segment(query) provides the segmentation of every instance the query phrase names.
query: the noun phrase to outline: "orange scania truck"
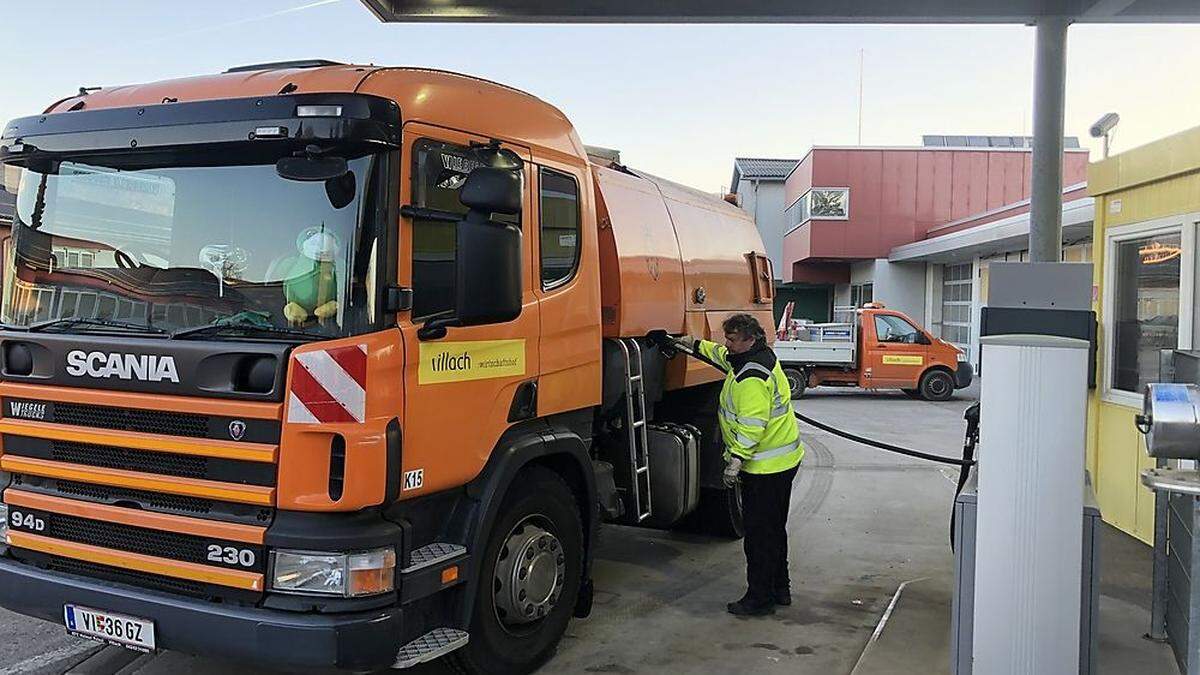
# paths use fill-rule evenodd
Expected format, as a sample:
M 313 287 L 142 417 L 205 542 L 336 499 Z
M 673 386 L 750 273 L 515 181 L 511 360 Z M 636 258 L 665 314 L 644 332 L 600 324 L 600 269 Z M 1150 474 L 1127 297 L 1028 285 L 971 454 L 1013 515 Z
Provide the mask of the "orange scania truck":
M 646 337 L 653 330 L 719 337 L 722 318 L 745 311 L 771 322 L 771 268 L 751 219 L 725 201 L 590 155 L 561 111 L 535 97 L 499 84 L 448 72 L 305 61 L 238 67 L 218 75 L 84 91 L 7 125 L 0 140 L 5 186 L 17 194 L 16 219 L 3 238 L 3 291 L 0 303 L 0 485 L 5 513 L 0 556 L 0 605 L 96 639 L 142 651 L 181 650 L 285 669 L 406 667 L 448 654 L 466 672 L 527 673 L 551 655 L 571 618 L 591 611 L 591 562 L 601 521 L 660 528 L 697 527 L 735 537 L 741 532 L 740 494 L 722 487 L 715 370 L 682 358 L 670 359 Z

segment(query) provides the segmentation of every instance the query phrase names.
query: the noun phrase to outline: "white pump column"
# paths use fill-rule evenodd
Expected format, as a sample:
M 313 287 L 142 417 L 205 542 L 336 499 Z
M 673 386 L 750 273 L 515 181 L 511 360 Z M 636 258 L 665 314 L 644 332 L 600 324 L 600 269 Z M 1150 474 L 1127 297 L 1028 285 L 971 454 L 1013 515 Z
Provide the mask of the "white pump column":
M 977 675 L 1061 675 L 1079 672 L 1086 403 L 1089 355 L 1091 266 L 1059 263 L 994 263 L 990 268 L 989 303 L 981 323 L 981 418 L 978 475 L 978 507 L 974 610 L 973 672 Z

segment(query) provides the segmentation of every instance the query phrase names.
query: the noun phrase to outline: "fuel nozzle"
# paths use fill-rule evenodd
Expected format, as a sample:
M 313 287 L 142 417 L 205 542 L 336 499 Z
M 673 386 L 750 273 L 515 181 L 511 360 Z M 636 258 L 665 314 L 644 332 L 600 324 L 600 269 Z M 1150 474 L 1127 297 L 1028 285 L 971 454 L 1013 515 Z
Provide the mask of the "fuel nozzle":
M 664 330 L 651 330 L 646 337 L 652 341 L 668 359 L 672 358 L 680 352 L 689 353 L 682 344 Z

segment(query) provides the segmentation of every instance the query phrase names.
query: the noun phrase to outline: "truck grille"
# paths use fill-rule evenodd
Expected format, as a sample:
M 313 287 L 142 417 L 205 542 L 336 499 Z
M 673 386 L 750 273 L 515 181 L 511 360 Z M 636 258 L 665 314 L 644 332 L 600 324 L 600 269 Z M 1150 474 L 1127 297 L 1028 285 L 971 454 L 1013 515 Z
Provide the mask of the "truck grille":
M 261 530 L 272 521 L 277 467 L 273 460 L 281 432 L 281 420 L 155 410 L 152 398 L 141 408 L 110 406 L 103 393 L 97 393 L 95 404 L 3 395 L 1 402 L 0 465 L 12 478 L 3 496 L 12 512 L 21 512 L 32 524 L 10 524 L 10 554 L 20 560 L 62 572 L 158 591 L 219 600 L 254 603 L 262 598 L 262 580 L 267 567 L 266 549 L 260 542 Z M 213 520 L 229 524 L 214 527 Z
M 82 443 L 61 441 L 53 441 L 51 456 L 55 460 L 101 467 L 130 470 L 169 475 L 202 479 L 207 478 L 207 469 L 208 459 L 203 457 L 144 451 Z
M 4 418 L 60 424 L 95 429 L 136 432 L 185 438 L 203 438 L 261 443 L 279 443 L 281 425 L 279 420 L 206 415 L 195 413 L 119 407 L 83 403 L 4 396 L 2 401 Z M 242 431 L 236 438 L 231 434 L 231 426 L 236 422 Z
M 14 551 L 16 558 L 22 562 L 39 566 L 57 572 L 122 584 L 141 590 L 150 590 L 179 595 L 252 605 L 257 601 L 258 594 L 209 584 L 132 570 L 112 567 L 56 555 L 50 555 L 29 551 Z
M 111 567 L 60 556 L 45 556 L 47 567 L 52 570 L 92 578 L 96 578 L 148 589 L 197 597 L 208 596 L 204 584 L 170 577 Z
M 84 497 L 101 503 L 110 504 L 122 501 L 132 502 L 171 512 L 179 512 L 189 514 L 206 515 L 212 512 L 214 507 L 214 500 L 91 484 L 61 480 L 56 482 L 57 491 L 69 495 Z
M 4 452 L 8 455 L 50 460 L 86 466 L 140 472 L 159 475 L 252 485 L 271 486 L 275 484 L 276 468 L 274 464 L 132 448 L 71 441 L 53 440 L 23 435 L 3 434 Z
M 196 414 L 112 407 L 66 402 L 54 402 L 54 415 L 56 423 L 115 430 L 134 431 L 145 431 L 164 434 L 197 438 L 204 438 L 208 436 L 208 416 Z
M 169 559 L 202 564 L 212 564 L 233 569 L 261 572 L 265 566 L 261 547 L 247 544 L 160 530 L 155 530 L 31 509 L 20 509 L 21 513 L 43 519 L 46 525 L 43 531 L 33 533 L 67 541 Z M 239 563 L 227 564 L 220 561 L 212 562 L 207 559 L 210 546 L 222 551 L 227 546 L 234 549 L 250 550 L 254 555 L 253 565 L 244 566 Z
M 28 475 L 14 474 L 12 484 L 17 488 L 46 495 L 64 497 L 108 505 L 128 506 L 148 511 L 255 525 L 265 525 L 271 521 L 272 512 L 270 508 L 178 495 L 64 480 L 57 480 Z

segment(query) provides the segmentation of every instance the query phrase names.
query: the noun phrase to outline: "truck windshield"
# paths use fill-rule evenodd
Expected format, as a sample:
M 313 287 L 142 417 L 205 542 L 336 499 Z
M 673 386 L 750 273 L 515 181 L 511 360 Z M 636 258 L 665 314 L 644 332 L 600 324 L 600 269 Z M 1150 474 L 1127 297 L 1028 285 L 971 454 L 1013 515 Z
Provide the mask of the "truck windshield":
M 333 337 L 363 332 L 375 326 L 375 283 L 379 220 L 374 214 L 375 171 L 384 164 L 370 154 L 347 160 L 349 173 L 332 180 L 289 180 L 278 175 L 274 158 L 257 157 L 249 163 L 202 161 L 154 166 L 130 155 L 56 162 L 37 168 L 4 167 L 6 188 L 17 193 L 12 233 L 2 232 L 3 280 L 0 321 L 9 326 L 61 326 L 63 330 L 102 330 L 105 322 L 145 328 L 146 333 L 171 334 L 209 325 L 260 326 L 262 337 L 282 339 Z M 210 336 L 251 335 L 254 331 L 213 331 Z

